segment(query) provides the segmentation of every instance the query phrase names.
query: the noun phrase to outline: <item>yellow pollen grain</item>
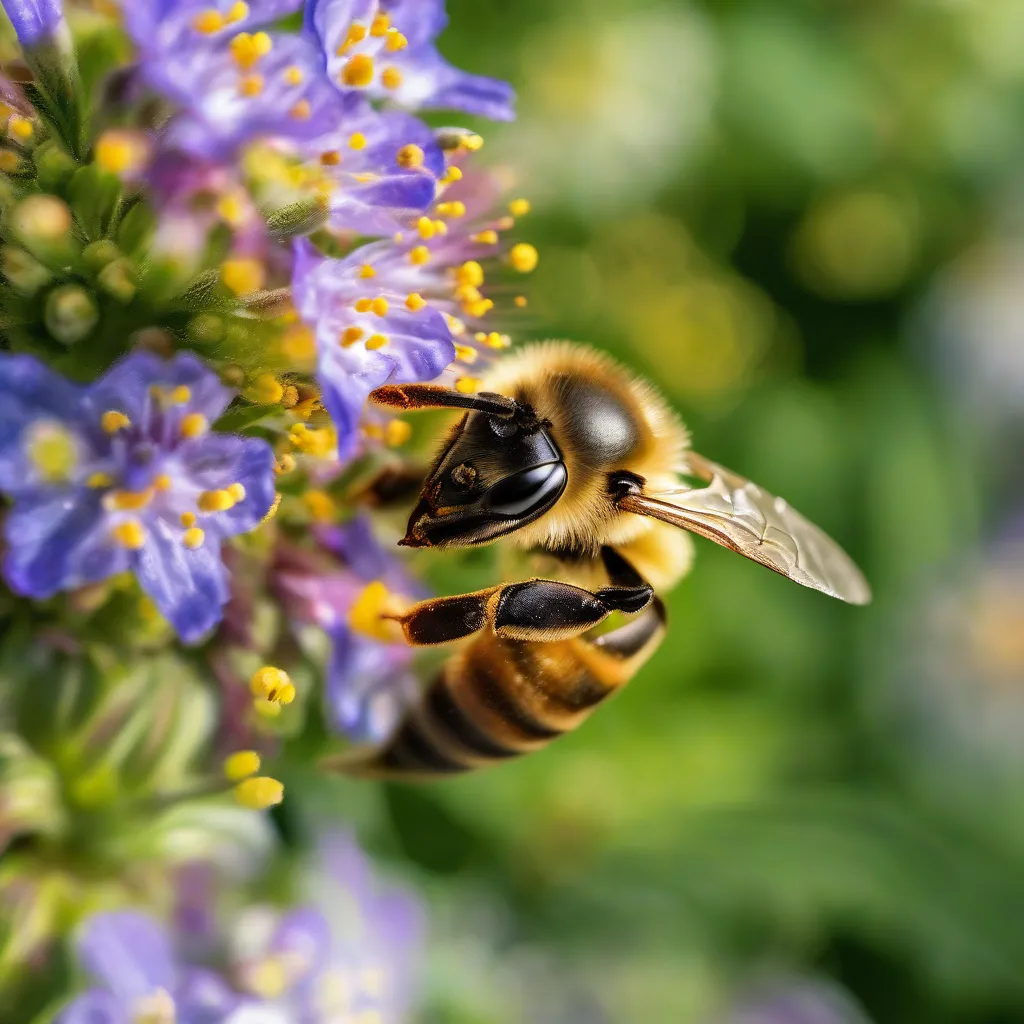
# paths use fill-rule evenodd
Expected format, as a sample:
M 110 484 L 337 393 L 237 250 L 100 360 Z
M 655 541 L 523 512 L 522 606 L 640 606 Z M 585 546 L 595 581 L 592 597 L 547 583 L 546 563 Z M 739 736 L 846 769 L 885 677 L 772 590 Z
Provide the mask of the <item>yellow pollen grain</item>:
M 368 31 L 367 26 L 355 23 L 349 26 L 345 39 L 338 48 L 336 52 L 338 56 L 342 56 L 347 52 L 355 45 L 362 41 L 367 37 Z
M 264 79 L 262 75 L 256 74 L 250 74 L 242 77 L 239 84 L 239 91 L 241 95 L 251 98 L 257 97 L 262 94 L 264 87 Z
M 361 327 L 353 325 L 345 329 L 341 334 L 340 342 L 343 347 L 347 347 L 360 341 L 363 337 L 365 333 Z
M 223 766 L 224 775 L 231 781 L 240 781 L 258 772 L 261 766 L 261 757 L 255 750 L 242 750 L 232 754 L 225 759 Z
M 137 520 L 128 520 L 116 525 L 111 531 L 111 537 L 120 546 L 129 550 L 139 550 L 144 546 L 146 537 L 144 527 Z
M 412 435 L 412 426 L 408 422 L 397 419 L 393 419 L 388 422 L 384 431 L 384 443 L 390 447 L 397 447 L 406 443 Z
M 499 241 L 498 233 L 492 229 L 487 229 L 472 237 L 474 241 L 482 244 L 493 245 Z
M 252 294 L 262 288 L 265 281 L 265 269 L 262 263 L 255 258 L 236 258 L 227 260 L 222 264 L 220 274 L 222 282 L 231 292 L 240 297 Z
M 100 422 L 103 430 L 108 434 L 113 434 L 130 426 L 132 421 L 123 413 L 115 410 L 108 410 L 102 414 Z
M 478 378 L 468 377 L 459 377 L 455 383 L 455 387 L 458 392 L 464 394 L 472 394 L 478 392 L 482 382 Z
M 514 303 L 516 307 L 521 308 L 525 308 L 528 304 L 528 300 L 526 296 L 522 295 L 519 295 L 514 298 Z
M 438 216 L 444 218 L 458 218 L 464 216 L 466 212 L 465 204 L 460 201 L 438 203 L 435 209 Z
M 284 790 L 283 784 L 277 780 L 267 776 L 255 776 L 238 783 L 234 791 L 237 802 L 244 807 L 253 810 L 264 810 L 283 801 Z
M 336 150 L 328 150 L 320 154 L 320 163 L 324 166 L 336 166 L 342 162 L 342 158 L 341 153 Z
M 531 206 L 530 201 L 522 197 L 511 201 L 508 208 L 513 215 L 517 217 L 523 216 L 530 212 Z
M 384 37 L 390 26 L 390 19 L 388 15 L 384 13 L 378 13 L 372 20 L 370 28 L 370 35 L 377 38 Z
M 364 88 L 372 82 L 375 71 L 374 61 L 371 55 L 359 53 L 355 55 L 348 60 L 342 69 L 340 77 L 343 85 L 356 88 Z
M 367 313 L 372 309 L 373 301 L 371 298 L 366 297 L 355 300 L 354 307 L 355 311 L 359 313 Z
M 228 11 L 226 17 L 227 23 L 236 23 L 243 20 L 249 16 L 250 10 L 249 5 L 243 0 L 237 0 Z
M 403 77 L 399 69 L 393 66 L 389 66 L 384 68 L 381 74 L 381 83 L 385 88 L 393 90 L 397 89 L 402 85 Z
M 415 313 L 422 309 L 427 305 L 427 301 L 418 293 L 410 293 L 407 297 L 405 301 L 406 308 L 411 312 Z
M 528 243 L 518 243 L 509 251 L 509 259 L 515 269 L 521 273 L 530 273 L 536 268 L 539 258 L 536 248 Z
M 470 365 L 476 362 L 478 355 L 477 350 L 469 346 L 456 344 L 455 347 L 456 358 L 460 361 Z
M 284 79 L 287 84 L 294 86 L 300 85 L 304 80 L 304 74 L 301 68 L 295 65 L 287 67 L 284 73 Z
M 289 704 L 295 699 L 295 688 L 287 672 L 274 666 L 266 665 L 256 671 L 250 679 L 250 691 L 254 697 L 260 698 L 282 704 Z
M 310 102 L 306 99 L 300 99 L 289 111 L 289 116 L 297 120 L 308 120 L 311 115 L 311 107 Z
M 34 127 L 31 120 L 15 113 L 11 117 L 8 124 L 10 134 L 22 141 L 26 141 L 31 138 L 34 132 Z
M 254 34 L 245 32 L 237 34 L 231 41 L 230 48 L 233 59 L 244 70 L 248 70 L 271 51 L 273 44 L 271 37 L 265 32 L 258 32 Z
M 348 142 L 349 147 L 354 150 L 357 151 L 364 149 L 367 144 L 367 140 L 364 134 L 360 132 L 355 132 L 350 135 Z
M 456 279 L 459 285 L 478 287 L 484 283 L 484 272 L 479 262 L 471 260 L 464 263 L 456 269 Z
M 428 240 L 434 237 L 436 231 L 434 223 L 429 217 L 423 216 L 418 219 L 416 226 L 418 232 L 421 238 Z
M 199 12 L 193 20 L 192 25 L 197 32 L 204 34 L 213 34 L 224 28 L 226 23 L 225 19 L 219 11 L 211 8 Z
M 425 161 L 425 155 L 423 149 L 419 146 L 411 143 L 401 147 L 396 154 L 396 163 L 401 167 L 405 169 L 417 169 L 423 166 Z
M 186 530 L 182 538 L 182 542 L 185 547 L 191 550 L 195 550 L 203 545 L 205 538 L 205 531 L 198 527 L 194 526 Z
M 376 269 L 371 265 L 365 264 L 360 268 L 359 277 L 363 279 L 370 279 L 376 277 Z
M 257 404 L 276 404 L 280 402 L 284 394 L 284 388 L 272 373 L 267 372 L 257 375 L 248 389 L 248 393 Z
M 385 50 L 389 52 L 397 52 L 408 47 L 408 40 L 406 36 L 394 28 L 389 28 L 385 38 Z
M 420 245 L 412 249 L 409 254 L 409 261 L 414 265 L 424 265 L 429 261 L 430 257 L 429 249 L 425 246 Z
M 235 500 L 227 490 L 221 489 L 220 490 L 206 491 L 200 493 L 197 499 L 197 506 L 202 513 L 212 513 L 229 510 L 236 504 Z
M 321 490 L 312 489 L 305 492 L 302 497 L 303 502 L 312 519 L 321 523 L 331 523 L 337 518 L 337 506 L 331 497 L 325 492 Z
M 101 471 L 90 474 L 86 481 L 87 486 L 94 489 L 106 488 L 113 484 L 113 477 L 107 473 Z
M 386 298 L 379 296 L 372 300 L 371 307 L 372 312 L 379 317 L 384 317 L 389 312 L 389 304 Z
M 243 501 L 245 498 L 247 493 L 244 485 L 239 482 L 233 482 L 226 489 L 228 493 L 236 503 Z
M 180 524 L 185 528 L 188 529 L 194 526 L 197 518 L 195 512 L 187 511 L 180 515 L 179 520 Z
M 465 308 L 465 312 L 470 316 L 474 318 L 483 318 L 494 306 L 493 300 L 482 298 L 470 304 Z
M 375 333 L 368 338 L 366 342 L 366 348 L 372 351 L 382 349 L 388 342 L 388 336 L 380 333 Z
M 207 418 L 203 414 L 196 412 L 188 414 L 182 418 L 180 426 L 180 432 L 182 436 L 189 439 L 199 437 L 206 433 L 208 426 Z

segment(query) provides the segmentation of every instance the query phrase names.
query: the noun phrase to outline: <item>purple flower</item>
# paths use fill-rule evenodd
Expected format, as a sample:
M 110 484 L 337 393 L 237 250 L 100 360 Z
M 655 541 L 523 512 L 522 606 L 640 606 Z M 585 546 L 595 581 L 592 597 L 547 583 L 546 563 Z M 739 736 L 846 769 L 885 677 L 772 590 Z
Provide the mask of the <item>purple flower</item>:
M 169 938 L 157 923 L 143 914 L 125 911 L 97 914 L 88 920 L 79 937 L 77 952 L 80 963 L 97 984 L 68 1005 L 59 1018 L 59 1024 L 134 1024 L 139 1021 L 173 1021 L 177 1024 L 220 1024 L 239 1005 L 240 999 L 219 976 L 207 970 L 182 967 L 174 956 Z
M 259 29 L 300 6 L 291 0 L 253 0 L 249 3 L 191 0 L 164 0 L 159 3 L 125 4 L 126 25 L 140 51 L 140 70 L 147 84 L 180 107 L 165 135 L 166 145 L 212 161 L 225 160 L 242 144 L 265 136 L 297 140 L 315 138 L 338 122 L 341 99 L 324 74 L 322 56 L 310 40 L 295 34 L 268 33 Z
M 56 35 L 63 22 L 63 13 L 61 0 L 2 0 L 2 5 L 12 24 L 22 46 L 28 48 Z
M 360 417 L 370 391 L 387 382 L 404 383 L 434 380 L 455 359 L 455 347 L 448 324 L 440 312 L 395 287 L 393 280 L 408 256 L 389 243 L 376 243 L 356 250 L 343 259 L 323 258 L 309 242 L 301 238 L 296 244 L 292 294 L 299 313 L 315 330 L 318 355 L 318 374 L 324 405 L 333 420 L 338 440 L 338 458 L 345 459 L 355 448 Z
M 303 151 L 319 160 L 328 188 L 331 227 L 367 235 L 389 235 L 402 229 L 410 218 L 425 211 L 434 201 L 438 179 L 445 171 L 444 156 L 431 130 L 416 118 L 398 111 L 379 113 L 357 92 L 343 96 L 340 126 L 304 145 Z
M 3 571 L 11 588 L 37 600 L 130 570 L 185 642 L 195 642 L 219 621 L 228 596 L 227 575 L 221 559 L 221 541 L 252 529 L 268 514 L 274 499 L 273 454 L 264 441 L 211 432 L 208 427 L 225 408 L 231 394 L 196 357 L 183 353 L 168 362 L 146 352 L 129 354 L 91 385 L 82 387 L 54 374 L 31 356 L 0 354 L 0 490 L 14 500 L 3 529 L 8 546 Z
M 721 1024 L 868 1024 L 867 1019 L 846 995 L 836 987 L 822 983 L 803 980 L 781 980 L 760 986 L 723 1018 Z
M 343 89 L 358 89 L 375 99 L 389 99 L 409 109 L 433 108 L 458 110 L 498 120 L 513 119 L 514 92 L 505 82 L 460 71 L 443 59 L 433 43 L 447 23 L 443 0 L 309 0 L 306 5 L 306 26 L 322 48 L 330 78 Z

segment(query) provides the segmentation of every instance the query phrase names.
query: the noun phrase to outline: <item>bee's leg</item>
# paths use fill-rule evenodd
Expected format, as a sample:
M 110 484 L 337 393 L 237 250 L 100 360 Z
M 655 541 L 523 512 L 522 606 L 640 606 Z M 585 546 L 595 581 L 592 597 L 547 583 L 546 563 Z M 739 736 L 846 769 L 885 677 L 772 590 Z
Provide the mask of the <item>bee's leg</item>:
M 622 557 L 609 548 L 603 555 L 612 585 L 593 592 L 561 581 L 537 579 L 509 584 L 470 594 L 423 601 L 400 618 L 407 641 L 415 645 L 446 643 L 471 635 L 489 624 L 498 636 L 513 639 L 537 641 L 557 641 L 583 634 L 615 611 L 634 613 L 643 610 L 654 598 L 653 589 Z

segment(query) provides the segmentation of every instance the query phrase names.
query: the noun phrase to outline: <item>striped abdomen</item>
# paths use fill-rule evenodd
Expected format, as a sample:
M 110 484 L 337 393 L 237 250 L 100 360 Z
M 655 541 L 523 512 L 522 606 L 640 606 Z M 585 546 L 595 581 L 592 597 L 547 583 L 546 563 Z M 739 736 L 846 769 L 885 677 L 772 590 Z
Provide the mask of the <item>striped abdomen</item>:
M 343 766 L 351 774 L 378 777 L 433 777 L 463 772 L 541 748 L 559 736 L 576 728 L 599 703 L 626 684 L 656 649 L 664 633 L 664 607 L 656 598 L 646 610 L 614 631 L 597 638 L 579 637 L 563 641 L 541 642 L 504 639 L 489 631 L 480 634 L 464 649 L 451 657 L 388 743 L 367 758 Z

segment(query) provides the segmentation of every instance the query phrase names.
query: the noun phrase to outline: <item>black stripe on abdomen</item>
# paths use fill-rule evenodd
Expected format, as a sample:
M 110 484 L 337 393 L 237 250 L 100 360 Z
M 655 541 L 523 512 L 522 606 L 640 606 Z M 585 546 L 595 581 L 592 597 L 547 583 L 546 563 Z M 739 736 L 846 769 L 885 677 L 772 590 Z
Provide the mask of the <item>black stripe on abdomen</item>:
M 426 698 L 425 709 L 432 717 L 434 724 L 468 751 L 479 756 L 496 759 L 502 759 L 515 756 L 521 752 L 505 746 L 489 735 L 456 703 L 445 681 L 442 677 L 430 688 Z
M 527 709 L 522 706 L 509 691 L 485 666 L 469 661 L 464 668 L 469 683 L 481 704 L 493 712 L 528 741 L 549 741 L 563 734 L 562 730 L 550 726 L 540 721 Z M 536 681 L 531 678 L 531 684 L 536 685 Z
M 452 759 L 438 749 L 430 739 L 422 734 L 414 718 L 405 722 L 391 741 L 378 757 L 378 763 L 381 767 L 412 772 L 427 772 L 452 774 L 468 770 L 470 766 Z

